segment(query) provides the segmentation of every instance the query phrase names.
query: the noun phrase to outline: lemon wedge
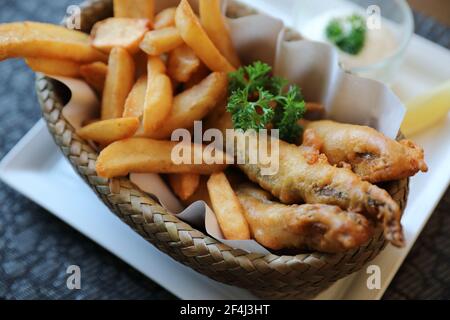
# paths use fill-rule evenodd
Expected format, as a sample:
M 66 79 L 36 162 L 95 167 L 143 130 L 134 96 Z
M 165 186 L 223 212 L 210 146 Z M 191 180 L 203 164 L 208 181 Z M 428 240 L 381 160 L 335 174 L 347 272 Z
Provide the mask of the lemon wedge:
M 421 96 L 414 98 L 406 104 L 407 112 L 403 123 L 400 130 L 407 136 L 410 136 L 426 129 L 432 126 L 447 116 L 450 109 L 450 81 L 447 81 L 442 85 Z

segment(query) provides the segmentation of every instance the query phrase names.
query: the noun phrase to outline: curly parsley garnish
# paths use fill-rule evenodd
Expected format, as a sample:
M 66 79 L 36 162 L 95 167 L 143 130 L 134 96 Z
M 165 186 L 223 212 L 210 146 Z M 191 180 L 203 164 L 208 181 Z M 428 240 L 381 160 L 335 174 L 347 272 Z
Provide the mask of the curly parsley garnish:
M 341 18 L 336 18 L 331 20 L 326 29 L 326 35 L 328 40 L 335 44 L 339 49 L 345 52 L 353 55 L 357 55 L 361 51 L 364 46 L 366 37 L 366 31 L 365 18 L 357 14 L 354 14 L 347 17 Z
M 249 130 L 252 129 L 256 130 L 268 128 L 279 129 L 280 133 L 280 139 L 290 142 L 296 142 L 302 129 L 298 123 L 305 113 L 305 103 L 299 87 L 295 85 L 288 85 L 288 80 L 278 77 L 271 76 L 272 68 L 268 65 L 259 61 L 248 66 L 242 67 L 235 72 L 229 74 L 229 97 L 227 111 L 231 113 L 234 126 L 235 129 Z

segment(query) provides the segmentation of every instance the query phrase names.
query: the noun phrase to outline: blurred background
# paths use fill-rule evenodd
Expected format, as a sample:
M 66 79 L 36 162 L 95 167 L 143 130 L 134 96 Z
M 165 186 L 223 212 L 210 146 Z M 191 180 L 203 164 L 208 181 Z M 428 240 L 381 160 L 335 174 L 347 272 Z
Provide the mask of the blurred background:
M 424 14 L 435 18 L 439 22 L 450 26 L 450 1 L 446 0 L 429 0 L 425 1 L 421 0 L 408 0 L 408 4 L 409 3 L 413 9 Z
M 0 182 L 0 299 L 174 299 L 172 295 L 130 267 L 41 208 Z M 450 299 L 450 215 L 450 192 L 448 191 L 385 295 L 385 299 Z M 21 60 L 11 60 L 0 64 L 0 159 L 4 157 L 19 140 L 40 119 L 40 112 L 34 91 L 34 75 Z M 450 0 L 408 0 L 415 12 L 416 32 L 449 48 L 450 38 L 450 28 Z M 73 0 L 27 0 L 23 1 L 11 0 L 0 0 L 0 23 L 24 20 L 31 20 L 58 23 L 65 12 L 66 7 L 79 1 Z M 83 271 L 83 290 L 75 291 L 66 290 L 66 267 L 73 264 L 79 265 Z

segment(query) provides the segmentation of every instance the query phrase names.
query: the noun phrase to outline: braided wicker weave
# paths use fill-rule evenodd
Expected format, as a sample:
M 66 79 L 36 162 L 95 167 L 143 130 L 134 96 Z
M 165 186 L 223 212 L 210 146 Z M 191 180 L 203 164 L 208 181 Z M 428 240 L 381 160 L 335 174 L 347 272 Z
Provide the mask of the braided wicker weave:
M 386 244 L 381 231 L 363 247 L 343 254 L 327 254 L 315 253 L 292 256 L 264 255 L 246 252 L 230 248 L 190 226 L 168 212 L 149 196 L 139 190 L 126 178 L 109 180 L 97 176 L 95 169 L 95 162 L 98 155 L 87 143 L 77 136 L 72 128 L 62 115 L 63 102 L 61 90 L 49 79 L 38 73 L 36 84 L 36 89 L 45 120 L 56 143 L 78 173 L 109 208 L 122 220 L 149 242 L 178 261 L 211 278 L 224 283 L 248 289 L 261 297 L 271 299 L 305 299 L 312 298 L 338 280 L 358 270 L 379 254 Z M 95 21 L 105 18 L 112 14 L 111 0 L 90 0 L 82 5 L 82 27 L 84 31 L 89 31 Z M 408 192 L 408 179 L 391 183 L 387 189 L 404 210 Z M 232 3 L 229 13 L 234 16 L 240 16 L 251 12 L 248 8 Z

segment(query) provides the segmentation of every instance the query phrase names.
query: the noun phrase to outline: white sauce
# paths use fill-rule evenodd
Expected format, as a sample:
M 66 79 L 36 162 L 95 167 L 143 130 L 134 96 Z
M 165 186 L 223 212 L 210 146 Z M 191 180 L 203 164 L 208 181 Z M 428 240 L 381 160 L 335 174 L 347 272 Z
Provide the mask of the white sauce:
M 391 55 L 395 51 L 398 46 L 396 37 L 393 28 L 385 20 L 381 20 L 381 29 L 367 29 L 364 46 L 360 53 L 356 55 L 351 55 L 339 50 L 341 61 L 346 69 L 350 69 L 358 67 L 367 66 L 377 62 Z M 330 43 L 326 36 L 326 29 L 330 21 L 334 18 L 346 17 L 356 12 L 355 10 L 347 9 L 338 9 L 336 10 L 332 10 L 319 15 L 307 22 L 301 31 L 304 36 L 311 40 Z M 363 12 L 361 15 L 365 16 Z

